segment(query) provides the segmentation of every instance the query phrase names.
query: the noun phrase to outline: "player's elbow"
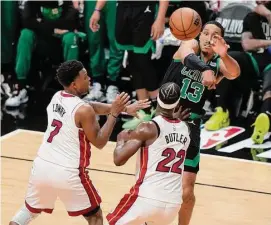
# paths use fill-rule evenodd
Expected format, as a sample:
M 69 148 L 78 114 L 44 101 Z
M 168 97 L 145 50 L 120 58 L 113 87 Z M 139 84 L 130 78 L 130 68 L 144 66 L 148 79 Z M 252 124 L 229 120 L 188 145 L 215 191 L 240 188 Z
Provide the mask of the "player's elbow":
M 125 164 L 125 162 L 120 156 L 117 152 L 114 152 L 114 164 L 117 166 L 121 166 Z
M 233 80 L 240 76 L 240 69 L 238 65 L 238 68 L 234 69 L 227 78 L 230 80 Z
M 107 143 L 98 143 L 100 142 L 94 144 L 94 146 L 100 150 L 104 148 L 106 144 Z

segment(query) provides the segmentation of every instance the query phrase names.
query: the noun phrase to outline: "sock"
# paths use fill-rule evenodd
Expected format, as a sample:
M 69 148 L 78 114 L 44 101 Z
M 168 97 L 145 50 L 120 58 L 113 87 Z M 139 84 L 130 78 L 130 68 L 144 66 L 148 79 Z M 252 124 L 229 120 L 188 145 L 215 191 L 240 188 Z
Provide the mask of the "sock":
M 262 112 L 268 115 L 271 122 L 271 98 L 268 98 L 264 100 L 262 104 L 261 111 Z

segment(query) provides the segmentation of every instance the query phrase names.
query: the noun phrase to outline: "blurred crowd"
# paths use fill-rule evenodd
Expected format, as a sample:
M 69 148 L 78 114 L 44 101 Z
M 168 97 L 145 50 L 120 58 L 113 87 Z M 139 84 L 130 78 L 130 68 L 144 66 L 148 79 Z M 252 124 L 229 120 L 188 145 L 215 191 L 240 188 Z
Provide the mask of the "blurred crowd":
M 29 101 L 29 91 L 35 89 L 45 89 L 54 81 L 55 69 L 63 61 L 75 59 L 83 61 L 91 79 L 91 86 L 85 100 L 105 102 L 111 103 L 121 89 L 127 89 L 127 85 L 131 87 L 131 95 L 140 100 L 148 98 L 152 101 L 152 108 L 140 111 L 138 118 L 130 118 L 122 127 L 132 129 L 141 121 L 150 120 L 154 114 L 159 85 L 172 59 L 173 54 L 181 43 L 171 35 L 168 25 L 168 18 L 175 9 L 182 7 L 188 7 L 197 11 L 201 17 L 203 24 L 211 20 L 217 20 L 225 29 L 225 39 L 230 46 L 230 55 L 237 60 L 241 69 L 241 76 L 235 81 L 222 81 L 210 95 L 209 100 L 206 104 L 206 111 L 216 108 L 212 116 L 206 124 L 210 130 L 220 129 L 219 123 L 224 120 L 238 115 L 247 116 L 249 112 L 259 109 L 258 101 L 261 105 L 261 99 L 268 98 L 269 89 L 265 90 L 262 81 L 268 79 L 271 85 L 271 1 L 246 1 L 242 0 L 228 1 L 217 0 L 207 1 L 149 1 L 106 1 L 104 8 L 99 8 L 100 1 L 36 1 L 26 0 L 24 1 L 1 1 L 1 95 L 6 107 L 17 107 Z M 134 36 L 133 46 L 129 45 L 125 34 L 118 30 L 124 27 L 129 27 L 128 15 L 120 15 L 120 10 L 124 7 L 142 4 L 145 14 L 149 13 L 150 23 L 144 23 Z M 130 13 L 135 17 L 140 14 L 135 10 Z M 131 28 L 131 33 L 136 31 Z M 144 38 L 146 31 L 148 36 Z

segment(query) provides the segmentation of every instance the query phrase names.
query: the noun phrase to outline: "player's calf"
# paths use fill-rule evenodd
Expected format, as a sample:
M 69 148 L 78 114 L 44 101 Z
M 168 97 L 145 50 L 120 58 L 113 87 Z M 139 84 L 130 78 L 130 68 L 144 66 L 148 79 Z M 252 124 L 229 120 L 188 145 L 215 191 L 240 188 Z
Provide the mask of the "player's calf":
M 102 211 L 100 207 L 97 207 L 97 208 L 88 213 L 83 215 L 86 220 L 88 221 L 88 225 L 103 225 L 103 216 Z
M 194 173 L 188 172 L 184 172 L 183 183 L 183 202 L 181 206 L 181 208 L 179 212 L 179 225 L 188 225 L 190 222 L 192 215 L 193 210 L 195 203 L 196 200 L 194 192 L 194 187 L 196 179 L 196 174 Z
M 28 224 L 33 220 L 41 214 L 39 213 L 33 213 L 28 210 L 25 205 L 17 212 L 17 213 L 12 219 L 9 224 L 10 225 L 26 225 Z

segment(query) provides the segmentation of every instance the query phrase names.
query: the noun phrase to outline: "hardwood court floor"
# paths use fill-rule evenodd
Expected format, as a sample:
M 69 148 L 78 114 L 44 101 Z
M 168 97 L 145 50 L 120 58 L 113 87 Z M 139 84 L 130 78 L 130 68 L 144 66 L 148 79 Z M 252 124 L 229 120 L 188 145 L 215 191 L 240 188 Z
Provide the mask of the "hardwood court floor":
M 202 155 L 201 160 L 201 169 L 197 179 L 196 192 L 197 200 L 191 225 L 271 225 L 271 168 L 270 164 L 266 164 L 240 160 L 234 160 L 216 156 Z M 10 219 L 23 203 L 33 159 L 42 140 L 42 133 L 23 130 L 18 130 L 6 136 L 1 139 L 2 154 L 1 157 L 1 168 L 2 172 L 1 187 L 1 213 L 2 215 L 1 224 L 7 225 Z M 105 216 L 112 208 L 114 208 L 122 196 L 129 191 L 130 187 L 134 184 L 135 156 L 124 167 L 117 167 L 113 165 L 112 155 L 114 143 L 110 142 L 102 151 L 92 148 L 92 156 L 90 168 L 90 176 L 94 184 L 97 188 L 103 199 L 102 208 Z M 68 216 L 62 203 L 57 201 L 52 215 L 43 214 L 31 223 L 35 225 L 60 224 L 73 225 L 85 225 L 86 223 L 83 218 L 77 217 L 73 218 Z M 174 225 L 177 225 L 176 219 Z

